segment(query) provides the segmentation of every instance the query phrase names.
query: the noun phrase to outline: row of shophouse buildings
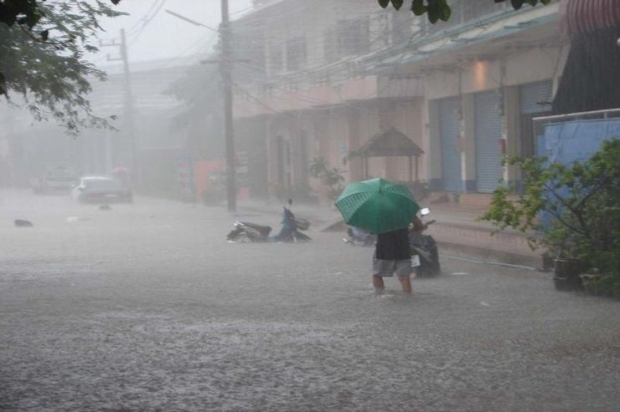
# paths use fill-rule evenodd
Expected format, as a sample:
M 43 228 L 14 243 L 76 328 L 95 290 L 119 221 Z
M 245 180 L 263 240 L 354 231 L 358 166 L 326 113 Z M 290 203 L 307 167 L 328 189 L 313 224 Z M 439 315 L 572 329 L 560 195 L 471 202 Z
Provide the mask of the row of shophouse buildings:
M 413 16 L 409 10 L 382 10 L 375 1 L 274 0 L 257 2 L 255 10 L 235 23 L 233 34 L 252 49 L 239 64 L 234 110 L 240 147 L 253 141 L 265 149 L 266 170 L 259 170 L 269 187 L 301 188 L 308 184 L 307 164 L 312 157 L 320 157 L 341 170 L 348 182 L 372 176 L 401 181 L 416 179 L 426 182 L 432 191 L 461 194 L 460 198 L 484 202 L 502 181 L 519 181 L 518 171 L 502 166 L 505 155 L 531 156 L 537 154 L 536 135 L 532 118 L 620 107 L 617 92 L 609 92 L 619 61 L 620 2 L 589 0 L 552 1 L 550 5 L 513 10 L 509 3 L 497 3 L 487 0 L 452 1 L 453 14 L 449 22 L 432 25 L 423 18 Z M 390 153 L 367 160 L 349 156 L 395 129 L 424 151 L 413 174 L 408 153 Z M 606 69 L 582 70 L 587 65 L 610 66 Z M 579 46 L 580 36 L 586 36 L 587 47 Z M 316 181 L 309 182 L 320 192 Z M 385 138 L 384 145 L 394 144 Z
M 496 3 L 491 0 L 457 0 L 450 2 L 453 10 L 450 21 L 432 24 L 403 7 L 400 11 L 381 8 L 375 0 L 255 0 L 251 11 L 233 21 L 232 28 L 235 151 L 243 173 L 239 180 L 243 195 L 260 198 L 284 192 L 291 194 L 310 189 L 324 198 L 325 188 L 309 174 L 309 162 L 318 157 L 341 172 L 347 182 L 373 176 L 399 181 L 419 180 L 433 191 L 460 194 L 460 199 L 483 200 L 503 181 L 519 181 L 518 171 L 502 166 L 505 155 L 531 156 L 537 154 L 537 135 L 532 118 L 620 108 L 620 96 L 614 81 L 620 71 L 620 0 L 562 0 L 514 11 L 508 2 Z M 152 188 L 165 181 L 175 184 L 175 164 L 179 157 L 194 159 L 197 196 L 210 189 L 208 174 L 224 166 L 223 134 L 219 104 L 171 128 L 173 114 L 187 111 L 183 104 L 154 96 L 182 76 L 183 67 L 161 69 L 152 66 L 140 71 L 133 70 L 132 78 L 142 78 L 149 97 L 134 106 L 141 119 L 133 124 L 133 135 L 137 135 L 141 176 Z M 398 143 L 390 153 L 390 139 L 380 140 L 396 131 L 420 150 L 414 172 L 407 153 L 398 153 Z M 381 153 L 390 155 L 366 159 L 353 156 L 371 142 L 387 145 Z M 217 71 L 212 72 L 193 87 L 220 98 L 207 83 L 219 84 Z M 122 107 L 122 98 L 108 86 L 104 100 L 119 96 L 115 108 Z M 101 168 L 114 166 L 116 156 L 108 150 L 107 164 Z M 162 87 L 148 87 L 155 75 Z M 154 110 L 145 102 L 161 101 Z M 135 99 L 141 92 L 134 86 Z

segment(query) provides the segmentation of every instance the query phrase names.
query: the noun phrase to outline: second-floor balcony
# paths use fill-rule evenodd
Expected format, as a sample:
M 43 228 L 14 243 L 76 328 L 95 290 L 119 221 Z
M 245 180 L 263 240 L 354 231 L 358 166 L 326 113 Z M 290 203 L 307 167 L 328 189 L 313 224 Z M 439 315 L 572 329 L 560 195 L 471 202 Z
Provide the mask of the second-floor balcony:
M 251 55 L 253 66 L 249 78 L 265 83 L 279 82 L 292 83 L 299 87 L 304 83 L 316 84 L 327 83 L 362 76 L 365 71 L 378 65 L 387 64 L 406 50 L 433 48 L 432 43 L 449 39 L 451 44 L 467 44 L 475 40 L 468 34 L 462 39 L 458 37 L 467 32 L 483 32 L 485 37 L 499 27 L 508 26 L 513 17 L 526 15 L 534 9 L 527 4 L 519 11 L 515 11 L 509 1 L 495 3 L 491 0 L 459 0 L 451 1 L 452 14 L 448 22 L 440 21 L 432 25 L 425 16 L 414 16 L 407 6 L 398 11 L 391 8 L 381 9 L 376 3 L 361 10 L 358 1 L 342 0 L 338 8 L 330 8 L 329 12 L 333 14 L 328 21 L 312 21 L 310 16 L 323 15 L 316 10 L 324 8 L 327 15 L 330 2 L 320 0 L 311 4 L 302 0 L 280 0 L 263 5 L 262 12 L 254 19 L 238 22 L 235 32 L 245 34 L 238 43 L 248 50 L 241 55 L 246 59 Z M 297 28 L 306 27 L 305 31 L 285 29 L 293 20 L 297 22 Z M 520 23 L 509 31 L 513 34 L 529 27 Z M 279 18 L 274 7 L 287 12 Z M 537 10 L 554 6 L 537 6 Z

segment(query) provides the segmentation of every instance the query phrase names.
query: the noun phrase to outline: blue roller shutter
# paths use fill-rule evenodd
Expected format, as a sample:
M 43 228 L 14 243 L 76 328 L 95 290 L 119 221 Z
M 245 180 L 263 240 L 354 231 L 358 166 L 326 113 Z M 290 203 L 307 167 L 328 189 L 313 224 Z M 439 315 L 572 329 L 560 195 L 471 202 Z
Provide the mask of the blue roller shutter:
M 457 141 L 460 131 L 460 119 L 459 112 L 460 106 L 458 98 L 443 99 L 439 101 L 439 126 L 442 148 L 442 171 L 444 190 L 458 192 L 462 191 L 461 166 L 461 155 L 457 148 Z
M 502 137 L 501 116 L 499 108 L 499 95 L 495 91 L 475 94 L 475 133 L 476 155 L 476 172 L 477 188 L 478 192 L 489 193 L 496 189 L 503 175 L 502 160 L 502 155 L 500 149 L 500 140 Z

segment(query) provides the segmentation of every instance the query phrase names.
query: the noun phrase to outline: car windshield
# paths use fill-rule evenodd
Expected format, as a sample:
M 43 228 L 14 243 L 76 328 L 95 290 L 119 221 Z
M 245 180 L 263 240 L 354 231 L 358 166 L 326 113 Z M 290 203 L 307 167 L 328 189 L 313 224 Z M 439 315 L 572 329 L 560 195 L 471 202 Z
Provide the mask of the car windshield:
M 119 181 L 111 179 L 88 179 L 83 181 L 85 187 L 90 190 L 119 190 L 123 189 L 122 185 Z

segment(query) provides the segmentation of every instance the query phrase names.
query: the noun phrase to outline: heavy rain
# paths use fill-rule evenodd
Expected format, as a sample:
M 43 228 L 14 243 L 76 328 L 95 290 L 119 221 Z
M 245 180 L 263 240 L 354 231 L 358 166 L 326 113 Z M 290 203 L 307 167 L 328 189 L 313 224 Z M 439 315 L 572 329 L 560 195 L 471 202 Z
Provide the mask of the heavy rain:
M 620 0 L 311 0 L 0 0 L 0 411 L 614 411 L 620 402 L 620 117 Z

